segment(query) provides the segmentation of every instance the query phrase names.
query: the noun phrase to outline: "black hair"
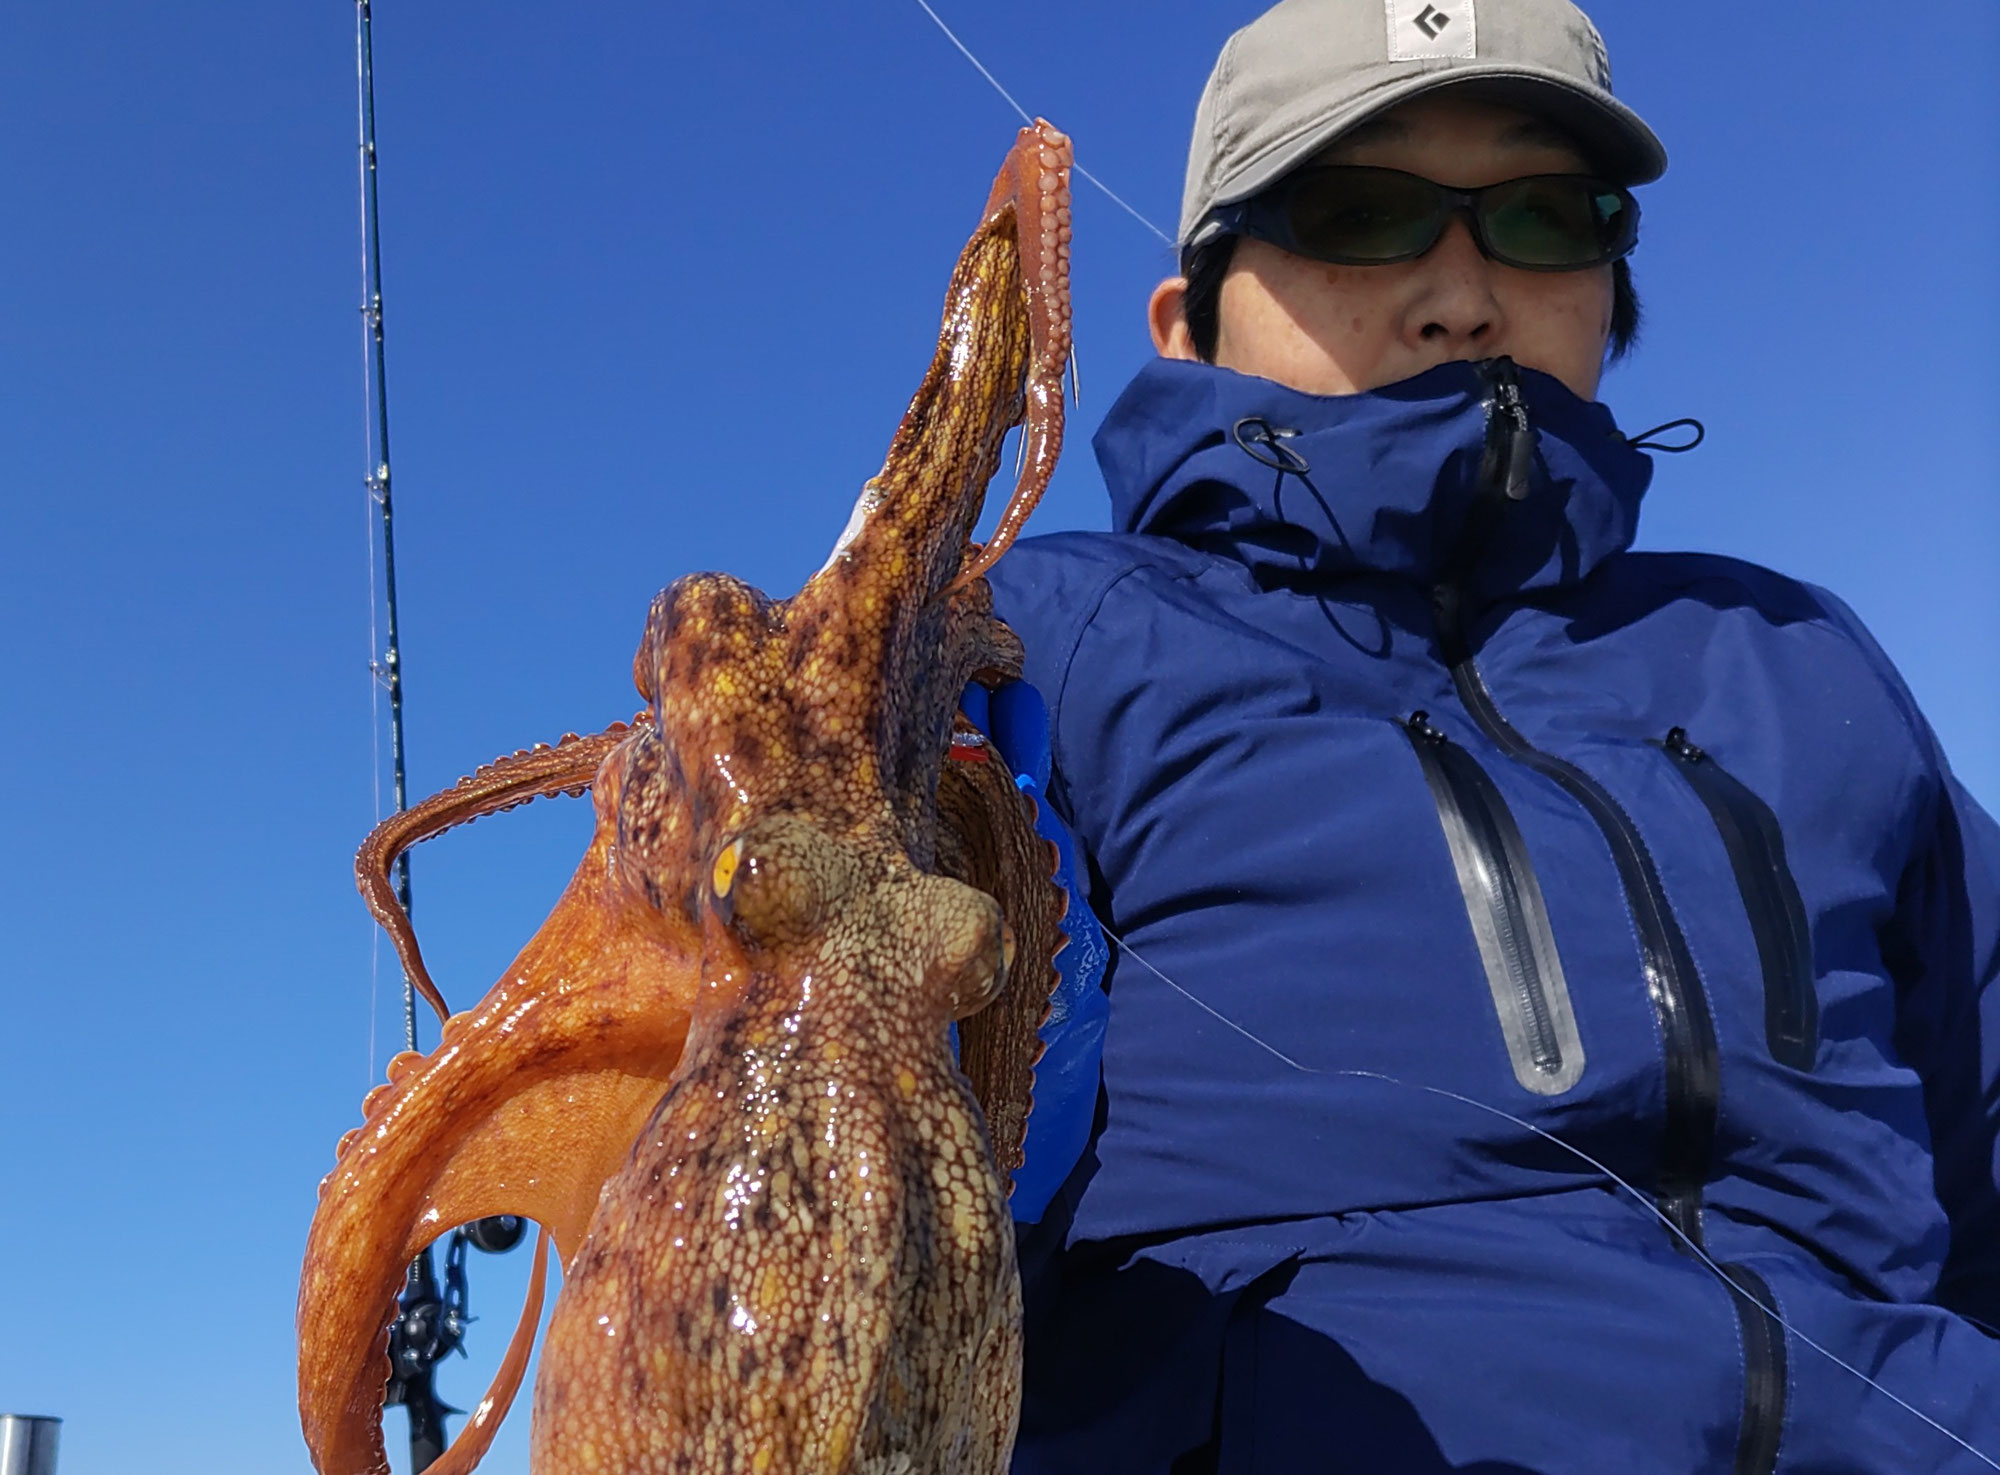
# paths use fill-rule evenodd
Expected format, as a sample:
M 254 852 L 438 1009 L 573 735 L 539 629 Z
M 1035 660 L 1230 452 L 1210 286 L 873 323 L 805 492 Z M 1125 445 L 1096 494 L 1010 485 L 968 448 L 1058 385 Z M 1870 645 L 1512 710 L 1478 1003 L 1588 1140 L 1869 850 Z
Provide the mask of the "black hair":
M 1187 284 L 1182 304 L 1183 316 L 1196 354 L 1204 362 L 1213 364 L 1219 335 L 1219 307 L 1221 290 L 1238 238 L 1232 235 L 1220 235 L 1192 248 L 1184 254 L 1183 271 Z M 1613 262 L 1613 302 L 1606 362 L 1615 362 L 1625 357 L 1637 341 L 1643 314 L 1627 258 Z

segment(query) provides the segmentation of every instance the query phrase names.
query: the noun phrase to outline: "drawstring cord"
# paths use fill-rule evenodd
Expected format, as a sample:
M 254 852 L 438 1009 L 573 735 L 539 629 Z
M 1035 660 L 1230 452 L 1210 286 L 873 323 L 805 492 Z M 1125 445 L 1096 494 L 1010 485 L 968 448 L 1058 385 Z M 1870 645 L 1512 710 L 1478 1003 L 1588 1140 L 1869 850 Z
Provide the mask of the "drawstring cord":
M 1288 474 L 1303 477 L 1310 473 L 1310 464 L 1299 452 L 1283 442 L 1301 435 L 1300 430 L 1272 426 L 1260 416 L 1249 416 L 1238 420 L 1231 428 L 1232 439 L 1243 451 L 1261 464 L 1278 472 L 1281 478 Z
M 1626 440 L 1632 449 L 1670 454 L 1679 454 L 1694 450 L 1704 442 L 1706 435 L 1705 425 L 1694 417 L 1684 417 L 1661 424 Z M 1681 428 L 1691 428 L 1694 436 L 1683 444 L 1655 442 L 1653 437 Z

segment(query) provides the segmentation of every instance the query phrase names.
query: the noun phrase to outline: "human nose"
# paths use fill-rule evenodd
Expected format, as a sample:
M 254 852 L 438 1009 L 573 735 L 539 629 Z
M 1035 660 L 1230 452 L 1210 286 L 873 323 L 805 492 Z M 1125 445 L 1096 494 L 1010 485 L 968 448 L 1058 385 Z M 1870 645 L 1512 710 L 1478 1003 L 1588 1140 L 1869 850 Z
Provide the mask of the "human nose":
M 1481 251 L 1463 214 L 1455 214 L 1437 243 L 1417 262 L 1419 293 L 1411 303 L 1408 320 L 1413 339 L 1424 347 L 1493 352 L 1504 331 L 1504 312 L 1492 288 L 1492 264 Z

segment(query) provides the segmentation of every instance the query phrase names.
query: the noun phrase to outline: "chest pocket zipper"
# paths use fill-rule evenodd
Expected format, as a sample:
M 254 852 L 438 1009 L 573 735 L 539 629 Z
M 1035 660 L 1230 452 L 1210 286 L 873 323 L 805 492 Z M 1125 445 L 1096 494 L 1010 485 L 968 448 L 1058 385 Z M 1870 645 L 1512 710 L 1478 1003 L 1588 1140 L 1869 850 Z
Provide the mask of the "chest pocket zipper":
M 1559 1095 L 1574 1087 L 1583 1072 L 1584 1054 L 1545 904 L 1523 837 L 1500 791 L 1472 754 L 1454 744 L 1419 711 L 1402 728 L 1417 756 L 1443 828 L 1516 1079 L 1523 1088 L 1538 1095 Z
M 1817 1001 L 1810 932 L 1803 901 L 1786 861 L 1782 830 L 1769 806 L 1688 739 L 1686 732 L 1676 726 L 1659 745 L 1709 812 L 1730 862 L 1749 920 L 1763 975 L 1767 1044 L 1777 1062 L 1805 1072 L 1813 1068 L 1817 1050 Z

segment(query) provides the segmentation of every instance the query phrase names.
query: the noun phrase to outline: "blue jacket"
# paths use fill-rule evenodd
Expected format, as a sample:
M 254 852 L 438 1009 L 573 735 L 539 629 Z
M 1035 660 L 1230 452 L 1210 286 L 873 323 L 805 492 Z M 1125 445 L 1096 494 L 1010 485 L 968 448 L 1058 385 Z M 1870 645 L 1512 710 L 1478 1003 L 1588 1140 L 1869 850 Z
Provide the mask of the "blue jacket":
M 1650 463 L 1599 406 L 1506 362 L 1452 365 L 1363 396 L 1319 398 L 1207 366 L 1157 361 L 1129 386 L 1095 439 L 1117 531 L 1024 540 L 991 575 L 1053 720 L 1052 801 L 1076 832 L 1115 956 L 1097 1121 L 1087 1153 L 1022 1249 L 1029 1283 L 1028 1381 L 1016 1470 L 1098 1472 L 1930 1471 L 1987 1468 L 1888 1394 L 2000 1459 L 2000 1285 L 2000 986 L 2000 832 L 1956 785 L 1908 691 L 1852 615 L 1826 593 L 1733 559 L 1629 552 Z

